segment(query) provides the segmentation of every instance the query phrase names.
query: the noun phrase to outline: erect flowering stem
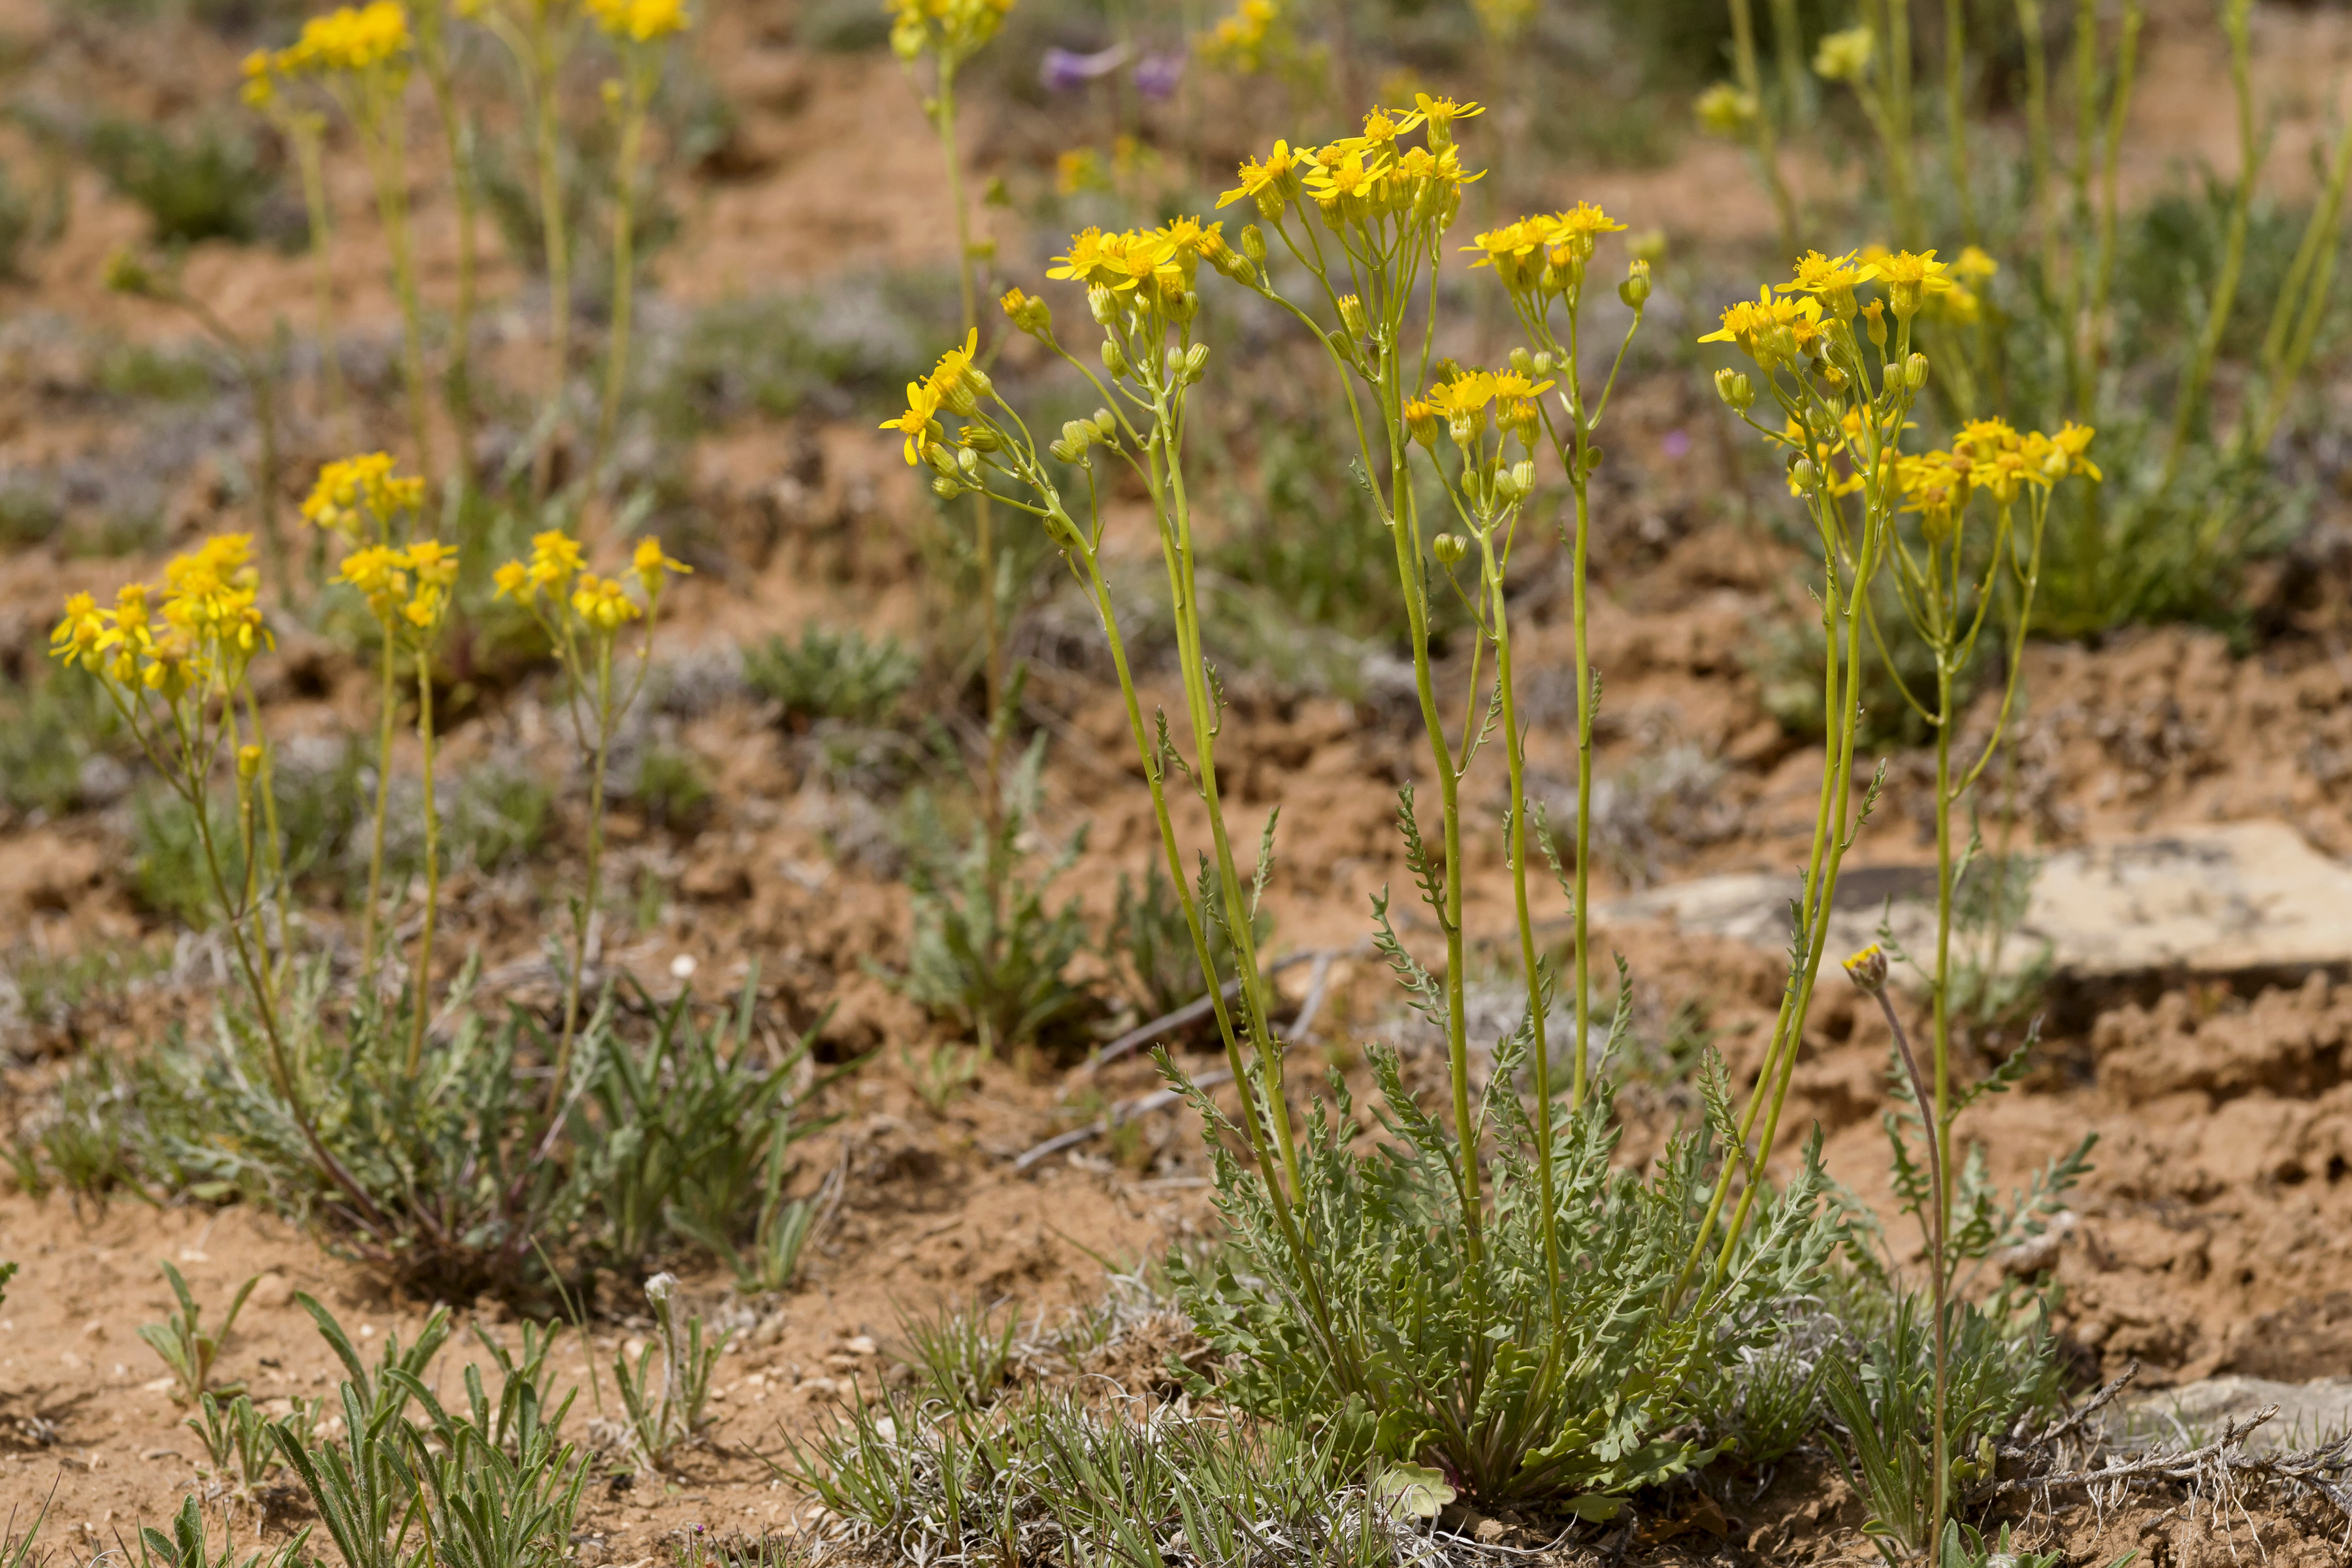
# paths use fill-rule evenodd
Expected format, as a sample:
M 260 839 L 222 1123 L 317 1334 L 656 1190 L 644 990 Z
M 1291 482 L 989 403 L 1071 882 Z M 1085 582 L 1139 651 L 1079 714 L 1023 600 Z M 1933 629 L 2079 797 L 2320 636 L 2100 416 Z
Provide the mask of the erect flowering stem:
M 446 386 L 446 402 L 456 430 L 457 450 L 457 479 L 461 489 L 470 486 L 475 405 L 470 351 L 478 265 L 477 173 L 474 151 L 475 125 L 458 95 L 447 30 L 447 0 L 425 0 L 412 8 L 416 21 L 417 55 L 430 88 L 451 167 L 457 221 L 457 272 Z
M 998 721 L 1005 674 L 1002 643 L 999 572 L 990 495 L 983 488 L 973 494 L 974 552 L 981 578 L 983 695 L 987 714 L 984 770 L 981 783 L 981 805 L 991 843 L 996 839 L 1003 817 L 1002 771 L 1005 727 Z M 976 332 L 979 325 L 974 247 L 971 236 L 971 218 L 964 193 L 954 88 L 958 62 L 944 53 L 938 58 L 937 91 L 929 108 L 941 151 L 957 247 L 957 273 L 963 326 L 968 335 Z M 998 920 L 1002 878 L 992 872 L 986 881 L 992 924 Z
M 1776 134 L 1770 111 L 1763 100 L 1754 32 L 1751 0 L 1729 0 L 1734 36 L 1734 65 L 1738 86 L 1755 107 L 1751 128 L 1751 147 L 1773 202 L 1783 251 L 1793 257 L 1799 248 L 1800 224 L 1796 205 L 1779 163 Z M 1776 34 L 1794 39 L 1794 29 L 1785 29 L 1776 11 Z M 1786 84 L 1785 50 L 1790 46 L 1776 37 L 1784 51 L 1784 88 Z M 1794 112 L 1793 101 L 1785 110 Z
M 605 788 L 615 716 L 613 700 L 613 637 L 600 637 L 593 638 L 595 738 L 593 751 L 588 825 L 589 837 L 583 897 L 575 914 L 573 952 L 566 980 L 562 1027 L 550 1088 L 548 1115 L 560 1104 L 576 1037 L 581 996 L 591 931 L 595 922 L 601 892 Z
M 418 735 L 422 749 L 424 848 L 425 886 L 422 930 L 414 968 L 412 1027 L 407 1061 L 407 1074 L 413 1079 L 420 1068 L 430 1009 L 428 1001 L 438 903 L 439 876 L 439 816 L 435 794 L 435 745 L 431 660 L 421 647 L 416 655 L 416 680 L 419 708 Z
M 314 311 L 326 409 L 329 418 L 341 426 L 349 419 L 348 399 L 340 360 L 333 300 L 333 279 L 331 253 L 331 218 L 324 185 L 321 128 L 316 115 L 298 114 L 288 118 L 288 133 L 295 151 L 309 224 L 313 277 Z
M 372 991 L 380 958 L 382 888 L 385 854 L 390 779 L 397 700 L 396 647 L 392 626 L 382 624 L 383 643 L 379 661 L 379 721 L 376 756 L 376 772 L 360 984 L 362 994 Z
M 643 81 L 644 73 L 633 60 L 627 73 L 621 146 L 614 171 L 614 207 L 612 240 L 614 277 L 611 336 L 596 447 L 599 466 L 609 462 L 627 378 L 635 287 L 634 232 L 635 217 L 638 165 L 648 112 L 648 91 Z
M 398 102 L 377 106 L 362 119 L 362 132 L 370 152 L 380 220 L 385 236 L 403 324 L 403 376 L 419 468 L 428 475 L 435 471 L 423 346 L 423 327 L 406 194 L 405 135 Z

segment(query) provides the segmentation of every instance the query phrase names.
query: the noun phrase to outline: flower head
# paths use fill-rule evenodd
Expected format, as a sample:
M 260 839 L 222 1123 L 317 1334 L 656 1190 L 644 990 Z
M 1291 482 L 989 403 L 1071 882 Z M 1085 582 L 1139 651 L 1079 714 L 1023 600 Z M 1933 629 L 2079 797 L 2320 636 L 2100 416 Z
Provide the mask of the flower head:
M 693 569 L 685 563 L 666 555 L 657 537 L 649 535 L 639 540 L 633 553 L 632 568 L 644 592 L 650 597 L 658 595 L 667 576 L 689 574 Z
M 1816 298 L 1783 293 L 1776 295 L 1770 285 L 1765 285 L 1755 300 L 1736 302 L 1722 312 L 1720 329 L 1699 339 L 1699 342 L 1732 342 L 1752 360 L 1767 368 L 1808 351 L 1820 333 L 1821 305 Z
M 413 514 L 422 508 L 425 489 L 423 479 L 399 477 L 393 457 L 379 451 L 324 464 L 309 497 L 302 503 L 301 515 L 313 525 L 355 538 L 371 531 L 380 539 L 387 535 L 391 521 L 404 510 Z
M 412 45 L 406 13 L 397 0 L 373 0 L 362 6 L 345 6 L 307 21 L 296 43 L 272 58 L 271 66 L 282 75 L 361 73 L 386 68 L 397 73 L 405 71 Z
M 650 43 L 685 30 L 691 23 L 683 0 L 589 0 L 587 7 L 598 28 L 609 37 L 639 44 Z
M 1733 139 L 1744 137 L 1759 117 L 1759 108 L 1757 97 L 1729 81 L 1718 81 L 1701 93 L 1693 104 L 1694 113 L 1703 130 L 1714 135 Z

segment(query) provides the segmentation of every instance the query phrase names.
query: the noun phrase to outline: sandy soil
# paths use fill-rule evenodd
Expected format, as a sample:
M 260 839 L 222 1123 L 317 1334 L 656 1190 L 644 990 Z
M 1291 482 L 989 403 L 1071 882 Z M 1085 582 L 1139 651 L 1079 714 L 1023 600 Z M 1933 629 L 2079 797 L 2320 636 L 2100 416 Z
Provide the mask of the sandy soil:
M 899 1314 L 977 1297 L 1045 1321 L 1102 1290 L 1102 1258 L 1141 1260 L 1211 1224 L 1194 1127 L 1160 1112 L 1113 1152 L 1097 1142 L 1016 1174 L 1018 1153 L 1154 1080 L 1132 1060 L 1080 1087 L 1055 1063 L 994 1064 L 942 1113 L 919 1100 L 901 1054 L 950 1037 L 861 965 L 904 952 L 908 899 L 866 816 L 814 765 L 811 746 L 735 686 L 684 679 L 656 722 L 709 769 L 717 798 L 688 830 L 616 816 L 616 882 L 645 870 L 666 889 L 656 919 L 614 943 L 614 957 L 664 995 L 683 956 L 714 995 L 760 964 L 762 1008 L 791 1028 L 832 1011 L 825 1048 L 877 1055 L 826 1106 L 842 1116 L 809 1163 L 845 1171 L 845 1207 L 802 1285 L 783 1300 L 738 1300 L 711 1271 L 688 1272 L 688 1297 L 738 1331 L 719 1370 L 720 1418 L 674 1476 L 598 1479 L 588 1499 L 583 1560 L 644 1568 L 698 1524 L 731 1537 L 782 1527 L 803 1502 L 763 1462 L 857 1382 L 888 1376 Z M 2096 999 L 2029 1084 L 1963 1122 L 2006 1182 L 2097 1130 L 2097 1161 L 2054 1258 L 2062 1328 L 2085 1386 L 2136 1360 L 2155 1386 L 2227 1370 L 2297 1380 L 2352 1367 L 2352 992 L 2325 973 L 2284 986 L 2216 979 Z M 0 1315 L 0 1504 L 52 1502 L 52 1540 L 86 1553 L 175 1506 L 198 1453 L 135 1330 L 171 1304 L 155 1261 L 175 1261 L 207 1304 L 262 1276 L 223 1363 L 265 1402 L 327 1390 L 331 1358 L 293 1295 L 310 1292 L 365 1337 L 414 1333 L 431 1307 L 254 1208 L 0 1197 L 0 1256 L 23 1263 Z M 1791 557 L 1711 501 L 1729 486 L 1709 406 L 1676 377 L 1632 386 L 1612 455 L 1592 647 L 1610 685 L 1600 773 L 1626 781 L 1677 748 L 1706 762 L 1705 784 L 1658 805 L 1601 884 L 1786 866 L 1810 824 L 1819 761 L 1765 711 L 1751 666 L 1759 626 L 1790 603 Z M 2325 495 L 2310 547 L 2269 571 L 2252 651 L 2179 627 L 2031 653 L 2016 803 L 2040 844 L 2094 842 L 2191 823 L 2276 818 L 2334 855 L 2352 854 L 2352 658 L 2346 656 L 2347 495 Z M 721 173 L 684 183 L 685 237 L 662 262 L 661 295 L 678 308 L 947 258 L 929 142 L 888 57 L 819 54 L 754 6 L 714 5 L 700 59 L 741 116 Z M 749 418 L 702 436 L 685 467 L 719 543 L 678 596 L 666 655 L 677 670 L 715 668 L 725 647 L 816 618 L 918 636 L 938 609 L 918 581 L 919 496 L 871 422 Z M 1225 744 L 1239 813 L 1284 805 L 1283 858 L 1269 892 L 1282 947 L 1354 949 L 1372 892 L 1402 880 L 1391 793 L 1419 762 L 1416 729 L 1376 691 L 1352 702 L 1239 680 Z M 0 954 L 61 954 L 99 942 L 170 944 L 173 932 L 133 900 L 120 809 L 0 823 Z M 1079 657 L 1039 664 L 1028 718 L 1052 734 L 1051 817 L 1092 825 L 1069 887 L 1097 916 L 1156 851 L 1114 688 Z M 1786 1465 L 1756 1493 L 1715 1485 L 1572 1549 L 1658 1562 L 1864 1560 L 1859 1507 L 1819 1459 Z M 187 21 L 126 29 L 8 0 L 0 25 L 26 43 L 42 92 L 152 115 L 228 93 L 238 48 Z M 2076 1564 L 2141 1548 L 2162 1568 L 2236 1563 L 2246 1530 L 2293 1568 L 2346 1560 L 2332 1513 L 2257 1507 L 2235 1520 L 2138 1502 L 2035 1521 Z M 1834 1175 L 1884 1203 L 1885 1030 L 1839 983 L 1824 986 L 1790 1121 L 1823 1127 Z M 0 1126 L 34 1114 L 66 1061 L 204 1017 L 210 965 L 192 948 L 156 982 L 6 1030 Z M 1770 954 L 1632 924 L 1602 932 L 1633 963 L 1646 1017 L 1696 998 L 1736 1071 L 1752 1071 L 1781 976 Z M 9 309 L 143 342 L 180 341 L 184 322 L 99 287 L 99 267 L 141 221 L 86 172 L 76 174 L 69 226 L 7 290 Z M 0 459 L 123 461 L 140 437 L 81 395 L 89 369 L 71 342 L 12 337 L 0 396 Z M 2156 8 L 2129 178 L 2150 189 L 2189 158 L 2223 159 L 2232 129 L 2189 8 Z M 1736 153 L 1696 144 L 1662 170 L 1580 174 L 1576 188 L 1702 247 L 1737 247 L 1771 225 Z M 585 832 L 576 791 L 532 868 L 452 878 L 444 952 L 499 969 L 527 961 Z M 2262 8 L 2257 75 L 2293 117 L 2271 159 L 2291 190 L 2352 40 L 2340 12 Z M 32 669 L 63 595 L 108 586 L 152 562 L 70 559 L 45 546 L 0 556 L 0 668 Z M 1563 734 L 1570 628 L 1556 554 L 1531 565 L 1522 593 L 1540 786 L 1574 777 Z M 290 637 L 265 694 L 281 741 L 346 733 L 368 709 L 368 674 L 331 646 Z M 501 757 L 577 779 L 541 681 L 490 683 L 449 735 L 450 768 Z M 205 244 L 187 259 L 186 283 L 243 331 L 310 295 L 304 257 Z M 337 308 L 356 337 L 395 321 L 356 159 L 335 159 Z M 1342 957 L 1309 1050 L 1347 1064 L 1395 1018 L 1378 965 Z M 1901 752 L 1858 864 L 1915 864 L 1924 837 L 1925 759 Z M 1055 127 L 1017 103 L 975 109 L 975 174 L 1034 178 Z M 235 521 L 211 457 L 168 471 L 173 538 Z M 648 1326 L 616 1293 L 558 1355 L 564 1378 L 582 1377 Z M 420 153 L 420 248 L 428 293 L 454 275 L 454 223 Z M 1489 847 L 1470 867 L 1469 929 L 1488 943 L 1509 930 L 1505 870 Z M 535 304 L 502 260 L 485 276 L 492 339 L 525 350 Z M 1627 1093 L 1628 1157 L 1654 1147 L 1679 1109 L 1671 1089 Z M 290 474 L 335 447 L 314 411 L 299 411 Z M 284 1491 L 232 1511 L 272 1533 L 299 1519 Z M 509 1306 L 452 1303 L 492 1333 L 513 1333 Z

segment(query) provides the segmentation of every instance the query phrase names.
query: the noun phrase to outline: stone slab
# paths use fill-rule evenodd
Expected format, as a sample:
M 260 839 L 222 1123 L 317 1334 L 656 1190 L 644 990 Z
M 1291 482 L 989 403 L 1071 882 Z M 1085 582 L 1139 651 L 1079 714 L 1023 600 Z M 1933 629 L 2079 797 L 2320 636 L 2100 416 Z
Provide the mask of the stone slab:
M 2156 971 L 2211 973 L 2352 963 L 2352 868 L 2317 851 L 2285 824 L 2253 820 L 2058 851 L 2043 857 L 2024 918 L 2005 949 L 2005 963 L 2027 963 L 2047 944 L 2058 971 L 2083 977 L 2113 977 Z M 1793 874 L 1746 874 L 1712 877 L 1657 888 L 1595 908 L 1601 921 L 1661 921 L 1688 931 L 1727 937 L 1777 952 L 1789 945 L 1790 904 L 1801 885 Z M 1842 956 L 1875 940 L 1883 918 L 1910 952 L 1924 958 L 1933 946 L 1933 867 L 1853 868 L 1843 875 L 1832 915 L 1832 955 Z

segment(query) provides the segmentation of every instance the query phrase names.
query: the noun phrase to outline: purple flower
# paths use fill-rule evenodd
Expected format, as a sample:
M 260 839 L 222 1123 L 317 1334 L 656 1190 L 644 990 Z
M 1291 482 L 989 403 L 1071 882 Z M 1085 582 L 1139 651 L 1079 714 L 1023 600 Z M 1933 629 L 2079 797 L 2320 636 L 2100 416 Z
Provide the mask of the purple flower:
M 1055 47 L 1047 47 L 1041 58 L 1039 74 L 1041 82 L 1049 91 L 1065 92 L 1079 89 L 1119 68 L 1129 57 L 1125 46 L 1115 46 L 1090 55 Z
M 1171 54 L 1148 54 L 1138 62 L 1133 72 L 1134 82 L 1139 93 L 1147 99 L 1164 100 L 1173 95 L 1179 87 L 1185 67 L 1185 57 L 1181 53 Z
M 1671 460 L 1678 461 L 1687 455 L 1691 447 L 1690 437 L 1685 431 L 1676 428 L 1669 431 L 1662 437 L 1661 446 L 1664 456 Z

